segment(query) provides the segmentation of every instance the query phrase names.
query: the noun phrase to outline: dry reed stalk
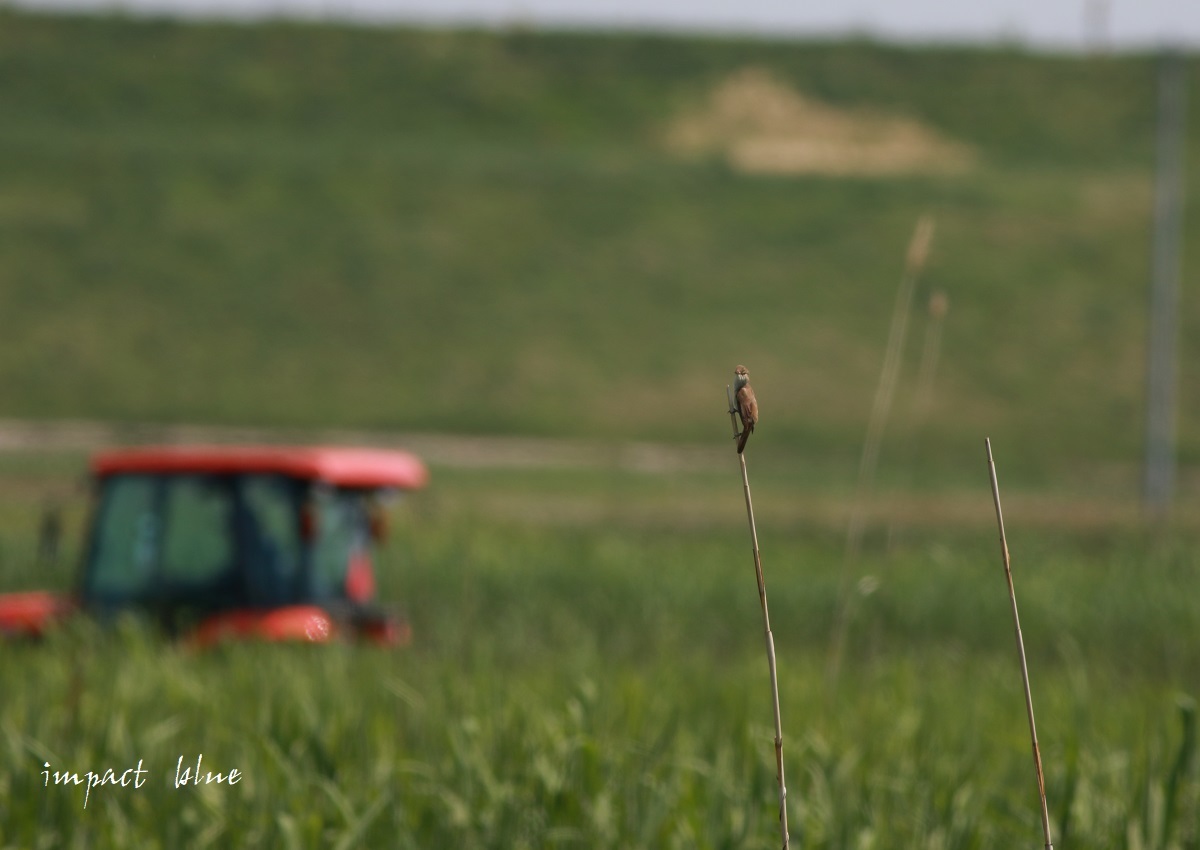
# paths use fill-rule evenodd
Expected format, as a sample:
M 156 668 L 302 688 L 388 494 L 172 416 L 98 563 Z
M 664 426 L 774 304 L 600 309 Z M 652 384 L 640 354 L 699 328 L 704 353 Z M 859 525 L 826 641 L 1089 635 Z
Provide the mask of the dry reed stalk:
M 1001 507 L 995 466 L 989 437 L 985 439 L 990 480 L 999 533 L 1002 555 L 1008 590 L 1024 689 L 1024 693 L 1041 808 L 1042 825 L 1045 842 L 1045 850 L 1053 850 L 1043 772 L 1036 730 L 1026 657 L 1020 625 L 1011 568 L 1009 551 L 1006 540 Z
M 929 319 L 927 323 L 921 358 L 917 374 L 916 389 L 914 394 L 905 438 L 900 441 L 906 448 L 907 458 L 901 466 L 906 472 L 910 488 L 915 482 L 920 443 L 933 404 L 935 375 L 940 355 L 942 329 L 949 306 L 948 299 L 944 292 L 934 291 L 930 297 L 927 310 Z M 887 536 L 890 551 L 898 529 L 904 521 L 894 515 L 890 518 Z
M 880 449 L 896 388 L 916 280 L 926 263 L 934 230 L 934 219 L 923 215 L 918 221 L 908 248 L 904 272 L 897 291 L 881 375 L 874 398 L 861 458 L 855 497 L 847 530 L 847 539 L 827 671 L 832 695 L 836 686 L 850 618 L 852 601 L 851 584 L 853 565 L 857 560 L 866 523 L 867 504 L 871 496 Z
M 772 696 L 775 730 L 774 738 L 779 798 L 779 818 L 783 850 L 788 850 L 789 842 L 786 802 L 786 788 L 782 749 L 783 745 L 781 715 L 775 649 L 769 621 L 767 598 L 747 470 L 744 452 L 738 452 L 746 507 L 751 538 L 754 564 L 761 609 Z M 731 386 L 727 385 L 727 398 L 735 440 L 739 434 L 737 409 Z
M 936 291 L 931 295 L 928 306 L 929 321 L 927 325 L 920 365 L 918 369 L 917 386 L 914 398 L 914 424 L 918 427 L 923 425 L 932 405 L 934 380 L 940 355 L 942 329 L 949 306 L 947 295 L 940 291 Z

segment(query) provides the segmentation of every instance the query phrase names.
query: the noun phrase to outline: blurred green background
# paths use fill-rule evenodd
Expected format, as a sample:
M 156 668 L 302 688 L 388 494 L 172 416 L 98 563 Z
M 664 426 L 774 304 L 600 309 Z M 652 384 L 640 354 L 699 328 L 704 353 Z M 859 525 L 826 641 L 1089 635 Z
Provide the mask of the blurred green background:
M 40 646 L 0 646 L 0 847 L 777 847 L 771 717 L 758 602 L 723 391 L 737 363 L 750 367 L 763 415 L 748 452 L 780 668 L 793 847 L 997 848 L 1040 843 L 1036 792 L 982 445 L 991 436 L 1000 470 L 1056 841 L 1063 847 L 1200 847 L 1194 703 L 1200 659 L 1196 506 L 1200 503 L 1200 399 L 1192 390 L 1200 303 L 1185 278 L 1180 306 L 1179 491 L 1168 523 L 1145 524 L 1139 510 L 1158 68 L 1157 57 L 641 35 L 373 28 L 276 22 L 244 25 L 26 13 L 0 8 L 0 436 L 29 421 L 36 438 L 0 452 L 0 588 L 70 588 L 87 501 L 80 484 L 89 439 L 55 443 L 56 420 L 101 422 L 105 438 L 136 440 L 170 427 L 249 428 L 278 440 L 358 433 L 421 450 L 433 467 L 432 487 L 394 508 L 396 532 L 381 556 L 381 593 L 408 608 L 417 637 L 404 652 L 237 645 L 203 656 L 160 643 L 136 624 L 102 636 L 83 623 Z M 912 232 L 923 214 L 937 222 L 928 262 L 918 279 L 873 498 L 855 494 L 858 465 Z M 154 772 L 147 788 L 81 791 L 42 784 L 43 763 L 77 771 L 131 766 L 142 757 Z M 215 769 L 241 768 L 246 784 L 181 793 L 167 782 L 178 756 L 202 752 Z M 36 563 L 37 516 L 51 499 L 66 505 L 68 549 L 53 567 Z M 831 677 L 826 655 L 843 585 L 854 600 L 842 672 Z M 847 557 L 846 522 L 856 508 L 867 520 L 860 553 Z M 817 145 L 824 168 L 783 167 Z M 1199 178 L 1188 168 L 1184 204 L 1194 211 Z M 1200 223 L 1186 218 L 1184 272 Z M 939 321 L 925 307 L 938 291 L 950 307 Z M 863 168 L 862 157 L 883 150 L 890 167 Z M 1200 163 L 1194 131 L 1185 157 Z
M 913 461 L 942 475 L 977 469 L 981 437 L 992 435 L 1010 473 L 1039 484 L 1065 474 L 1140 462 L 1157 76 L 1155 59 L 1138 55 L 1057 56 L 988 50 L 607 35 L 372 29 L 275 23 L 253 26 L 31 16 L 7 10 L 0 25 L 0 253 L 0 396 L 7 417 L 367 428 L 701 442 L 723 436 L 723 387 L 738 362 L 749 365 L 763 405 L 762 446 L 855 464 L 882 359 L 906 246 L 919 215 L 937 219 L 935 242 L 919 287 L 895 414 L 900 423 L 911 400 L 928 292 L 941 289 L 950 299 L 933 399 Z M 714 91 L 748 68 L 850 117 L 877 114 L 910 121 L 970 151 L 973 164 L 960 173 L 888 176 L 740 173 L 719 150 L 683 157 L 669 143 L 675 126 L 710 109 Z M 1190 465 L 1200 450 L 1196 396 L 1185 391 L 1195 350 L 1196 295 L 1183 287 L 1181 458 Z

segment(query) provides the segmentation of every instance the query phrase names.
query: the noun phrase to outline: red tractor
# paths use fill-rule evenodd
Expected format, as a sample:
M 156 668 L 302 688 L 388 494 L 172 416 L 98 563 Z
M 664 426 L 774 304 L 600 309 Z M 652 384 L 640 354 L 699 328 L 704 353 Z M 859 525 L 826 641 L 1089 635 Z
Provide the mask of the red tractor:
M 333 447 L 176 446 L 121 449 L 99 453 L 91 461 L 97 496 L 88 531 L 78 587 L 70 597 L 41 591 L 0 595 L 0 635 L 39 636 L 57 621 L 80 611 L 102 620 L 128 610 L 147 613 L 169 633 L 207 646 L 227 638 L 320 642 L 348 636 L 388 645 L 407 643 L 412 633 L 407 621 L 374 605 L 373 547 L 385 530 L 380 498 L 391 491 L 420 489 L 429 479 L 425 466 L 414 456 L 400 451 Z

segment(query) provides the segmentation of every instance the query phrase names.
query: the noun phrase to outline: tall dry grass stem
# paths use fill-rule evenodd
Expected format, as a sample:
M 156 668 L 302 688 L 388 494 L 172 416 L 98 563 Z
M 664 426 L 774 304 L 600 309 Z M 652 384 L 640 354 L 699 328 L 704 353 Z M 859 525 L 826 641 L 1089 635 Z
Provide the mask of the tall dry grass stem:
M 1003 561 L 1015 632 L 1021 672 L 1040 802 L 1042 825 L 1045 842 L 1045 850 L 1053 850 L 1041 757 L 1037 737 L 1027 664 L 1012 575 L 1009 550 L 1007 545 L 995 466 L 990 439 L 985 439 L 990 480 L 998 527 Z
M 935 291 L 930 297 L 928 304 L 928 321 L 918 370 L 917 383 L 913 406 L 913 416 L 915 427 L 923 425 L 933 404 L 934 383 L 937 367 L 940 357 L 942 330 L 949 307 L 949 300 L 943 291 Z
M 835 692 L 853 604 L 852 573 L 859 554 L 881 446 L 896 389 L 916 281 L 927 260 L 934 231 L 934 220 L 929 216 L 922 216 L 918 221 L 908 247 L 904 271 L 897 292 L 882 369 L 873 402 L 862 452 L 855 495 L 848 524 L 846 545 L 828 662 L 829 693 Z
M 935 377 L 941 349 L 942 328 L 949 308 L 949 302 L 945 293 L 939 290 L 932 293 L 927 306 L 928 319 L 926 326 L 921 358 L 917 373 L 916 389 L 912 401 L 906 433 L 900 443 L 906 450 L 906 457 L 900 468 L 904 471 L 910 488 L 916 486 L 920 443 L 933 405 Z M 887 544 L 890 552 L 898 527 L 903 523 L 893 516 L 889 521 Z
M 775 649 L 769 619 L 767 598 L 744 451 L 737 455 L 740 465 L 744 496 L 752 544 L 753 558 L 762 615 L 765 645 L 769 670 L 775 729 L 774 739 L 779 801 L 779 819 L 783 850 L 788 850 L 789 844 L 786 799 L 786 786 L 783 759 L 783 739 Z M 727 384 L 727 398 L 735 440 L 739 435 L 737 410 L 731 386 Z

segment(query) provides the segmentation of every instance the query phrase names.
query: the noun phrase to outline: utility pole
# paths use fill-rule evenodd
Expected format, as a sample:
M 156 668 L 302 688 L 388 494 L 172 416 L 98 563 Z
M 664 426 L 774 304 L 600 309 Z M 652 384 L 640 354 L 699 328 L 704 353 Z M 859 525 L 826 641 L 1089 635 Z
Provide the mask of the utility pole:
M 1183 209 L 1183 162 L 1185 131 L 1186 84 L 1186 59 L 1181 53 L 1169 49 L 1161 56 L 1159 74 L 1159 107 L 1157 141 L 1157 167 L 1155 191 L 1147 365 L 1147 401 L 1143 507 L 1148 516 L 1163 520 L 1169 512 L 1174 490 L 1175 474 L 1178 317 L 1181 240 Z
M 1084 5 L 1083 18 L 1084 48 L 1088 53 L 1097 54 L 1107 53 L 1109 39 L 1108 34 L 1109 30 L 1110 4 L 1109 0 L 1086 0 Z

